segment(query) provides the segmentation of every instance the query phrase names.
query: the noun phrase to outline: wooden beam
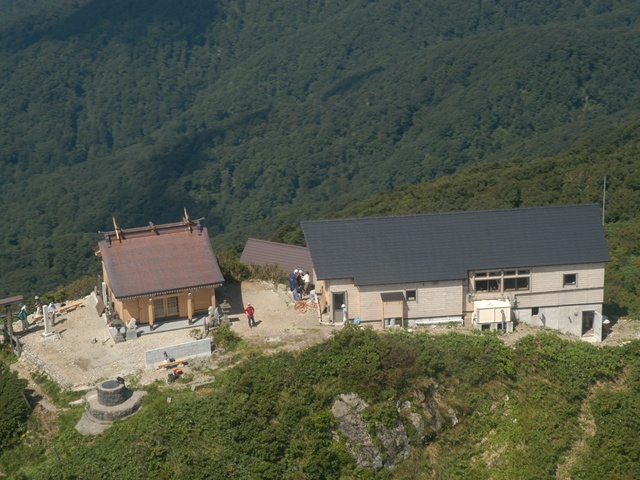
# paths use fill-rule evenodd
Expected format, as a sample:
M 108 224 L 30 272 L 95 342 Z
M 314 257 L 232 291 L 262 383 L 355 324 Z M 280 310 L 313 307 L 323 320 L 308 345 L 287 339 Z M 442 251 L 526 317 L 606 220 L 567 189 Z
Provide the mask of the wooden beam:
M 115 217 L 112 217 L 114 228 L 115 233 L 118 240 L 120 243 L 122 240 L 120 234 L 120 230 L 116 222 Z
M 188 213 L 186 209 L 186 207 L 184 207 L 184 220 L 190 233 L 191 232 L 192 232 L 191 222 L 190 221 Z

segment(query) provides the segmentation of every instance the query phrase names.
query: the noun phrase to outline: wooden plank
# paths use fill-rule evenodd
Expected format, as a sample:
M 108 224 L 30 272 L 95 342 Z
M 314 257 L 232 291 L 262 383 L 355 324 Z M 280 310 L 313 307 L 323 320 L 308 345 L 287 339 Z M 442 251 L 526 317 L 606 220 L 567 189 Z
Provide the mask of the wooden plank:
M 22 295 L 18 295 L 18 296 L 11 297 L 2 299 L 0 299 L 0 307 L 9 306 L 16 303 L 23 301 L 23 297 Z
M 78 300 L 78 301 L 68 304 L 57 309 L 57 313 L 60 314 L 70 311 L 84 304 L 84 300 Z
M 186 358 L 182 358 L 172 361 L 174 362 L 168 361 L 159 362 L 157 368 L 160 369 L 164 368 L 167 369 L 175 367 L 179 365 L 183 365 L 187 362 Z

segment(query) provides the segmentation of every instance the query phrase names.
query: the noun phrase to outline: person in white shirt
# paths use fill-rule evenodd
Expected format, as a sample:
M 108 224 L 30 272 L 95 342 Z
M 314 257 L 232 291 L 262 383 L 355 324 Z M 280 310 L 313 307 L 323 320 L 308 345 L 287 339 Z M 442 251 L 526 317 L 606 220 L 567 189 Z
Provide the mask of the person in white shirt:
M 54 325 L 55 325 L 55 320 L 56 308 L 54 302 L 50 302 L 50 303 L 48 306 L 48 312 L 51 320 L 51 324 Z
M 303 292 L 306 296 L 307 295 L 309 294 L 310 280 L 310 275 L 308 271 L 303 275 Z

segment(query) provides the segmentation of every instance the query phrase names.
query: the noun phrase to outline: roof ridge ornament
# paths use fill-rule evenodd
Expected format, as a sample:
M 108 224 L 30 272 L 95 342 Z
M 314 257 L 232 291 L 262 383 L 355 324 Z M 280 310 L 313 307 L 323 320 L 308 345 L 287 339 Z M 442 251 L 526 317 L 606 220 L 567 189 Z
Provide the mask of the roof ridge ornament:
M 114 232 L 115 230 L 116 237 L 121 244 L 123 238 L 122 233 L 123 233 L 121 229 L 118 226 L 116 222 L 115 216 L 112 216 L 113 223 L 114 227 Z
M 186 225 L 190 233 L 194 230 L 191 228 L 195 225 L 198 229 L 198 235 L 202 234 L 203 230 L 203 226 L 201 222 L 206 218 L 202 217 L 198 219 L 194 220 L 190 220 L 189 214 L 188 213 L 186 209 L 186 207 L 184 207 L 184 215 L 182 219 L 182 223 Z
M 186 224 L 189 231 L 190 232 L 192 232 L 192 228 L 190 218 L 189 220 L 189 215 L 186 209 L 186 207 L 183 207 L 184 211 L 183 222 L 184 223 Z

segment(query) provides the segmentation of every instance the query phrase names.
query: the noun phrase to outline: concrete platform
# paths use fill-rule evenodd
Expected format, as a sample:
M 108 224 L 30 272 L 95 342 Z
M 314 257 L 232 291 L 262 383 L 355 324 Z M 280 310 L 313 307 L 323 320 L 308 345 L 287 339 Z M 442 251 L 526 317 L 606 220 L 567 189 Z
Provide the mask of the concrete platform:
M 156 321 L 152 330 L 149 324 L 138 324 L 136 331 L 138 337 L 145 335 L 188 329 L 203 329 L 206 315 L 201 315 L 194 318 L 191 322 L 186 318 L 167 319 L 167 320 Z M 121 336 L 127 340 L 133 340 L 128 336 L 126 327 L 122 327 L 120 330 Z M 115 342 L 117 331 L 115 327 L 109 327 L 109 330 Z
M 155 333 L 160 333 L 184 329 L 203 328 L 206 315 L 202 315 L 194 318 L 191 322 L 186 318 L 181 318 L 166 320 L 156 321 L 152 330 L 148 324 L 142 324 L 138 325 L 137 331 L 144 335 Z

